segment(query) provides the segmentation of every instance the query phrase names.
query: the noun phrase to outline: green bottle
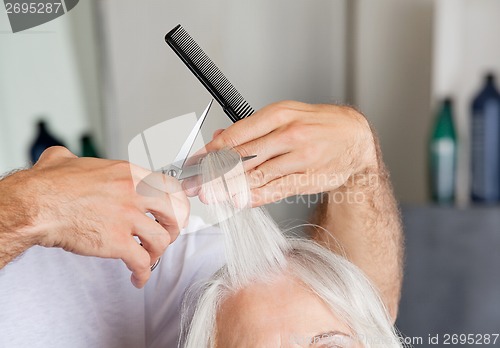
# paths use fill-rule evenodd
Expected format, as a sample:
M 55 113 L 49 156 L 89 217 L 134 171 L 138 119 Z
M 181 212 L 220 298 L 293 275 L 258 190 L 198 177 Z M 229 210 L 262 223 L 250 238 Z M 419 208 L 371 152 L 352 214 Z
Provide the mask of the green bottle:
M 91 135 L 89 134 L 84 134 L 81 138 L 81 151 L 82 157 L 94 157 L 98 158 L 100 157 L 97 151 L 95 146 Z
M 447 98 L 443 102 L 436 119 L 432 135 L 430 141 L 429 152 L 430 150 L 430 175 L 432 200 L 440 204 L 450 204 L 454 202 L 455 198 L 456 167 L 457 159 L 457 140 L 455 128 L 453 120 L 453 104 L 451 99 Z

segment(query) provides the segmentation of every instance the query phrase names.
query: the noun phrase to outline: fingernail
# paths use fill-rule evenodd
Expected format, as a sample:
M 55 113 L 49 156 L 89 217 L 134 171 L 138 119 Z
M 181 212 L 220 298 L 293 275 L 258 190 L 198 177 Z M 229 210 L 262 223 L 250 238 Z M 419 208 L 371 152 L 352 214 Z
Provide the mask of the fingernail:
M 200 202 L 206 205 L 210 204 L 209 203 L 209 201 L 207 200 L 205 195 L 201 194 L 199 196 L 198 194 L 199 200 Z
M 191 187 L 186 190 L 186 195 L 193 197 L 196 196 L 199 190 L 199 188 L 195 186 L 193 187 Z
M 131 279 L 132 284 L 138 289 L 141 289 L 143 287 L 138 279 L 132 274 Z
M 247 181 L 249 185 L 251 188 L 260 186 L 260 181 L 258 176 L 255 170 L 250 170 L 252 171 L 247 172 Z
M 184 191 L 187 196 L 191 197 L 196 195 L 199 189 L 199 187 L 196 182 L 196 181 L 191 179 L 187 179 L 183 181 L 182 186 Z

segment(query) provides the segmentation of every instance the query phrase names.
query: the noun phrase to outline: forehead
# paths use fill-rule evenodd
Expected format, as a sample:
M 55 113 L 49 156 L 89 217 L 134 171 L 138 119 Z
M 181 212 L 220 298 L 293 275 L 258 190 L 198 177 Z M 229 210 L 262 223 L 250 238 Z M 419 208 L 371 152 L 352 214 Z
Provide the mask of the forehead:
M 236 347 L 267 347 L 271 348 L 280 347 L 308 347 L 312 339 L 318 334 L 336 331 L 352 334 L 347 326 L 308 288 L 303 284 L 288 276 L 281 276 L 272 283 L 255 283 L 231 296 L 223 302 L 217 316 L 217 348 Z

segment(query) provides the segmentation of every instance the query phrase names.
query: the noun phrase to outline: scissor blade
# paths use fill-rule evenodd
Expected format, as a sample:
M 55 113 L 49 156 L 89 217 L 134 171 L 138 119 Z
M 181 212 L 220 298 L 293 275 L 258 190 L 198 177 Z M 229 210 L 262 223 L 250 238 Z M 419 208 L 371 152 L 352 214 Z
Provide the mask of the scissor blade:
M 205 110 L 200 117 L 184 143 L 181 148 L 174 160 L 173 164 L 179 168 L 183 168 L 185 162 L 193 146 L 197 136 L 198 135 L 207 116 L 211 106 L 213 102 L 213 98 L 209 103 Z
M 200 163 L 195 165 L 187 166 L 183 169 L 179 178 L 177 179 L 181 180 L 193 177 L 201 174 L 201 167 Z M 241 158 L 242 162 L 255 158 L 258 155 L 251 155 L 253 156 L 249 156 L 243 157 Z M 235 163 L 235 165 L 229 168 L 227 168 L 228 170 L 226 171 L 232 170 L 237 163 Z

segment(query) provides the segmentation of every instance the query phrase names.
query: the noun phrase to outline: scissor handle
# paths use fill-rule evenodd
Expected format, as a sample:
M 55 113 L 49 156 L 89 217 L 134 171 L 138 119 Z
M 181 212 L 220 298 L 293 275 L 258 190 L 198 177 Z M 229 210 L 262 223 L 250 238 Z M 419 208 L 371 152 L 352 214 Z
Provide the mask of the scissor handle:
M 156 261 L 150 268 L 151 272 L 158 266 L 161 260 L 161 257 L 159 257 Z M 160 222 L 156 219 L 154 220 L 158 223 Z M 143 246 L 142 242 L 141 241 L 140 245 Z
M 161 256 L 160 258 L 158 258 L 156 262 L 152 265 L 150 269 L 152 270 L 150 271 L 154 271 L 154 270 L 159 264 L 161 260 Z

